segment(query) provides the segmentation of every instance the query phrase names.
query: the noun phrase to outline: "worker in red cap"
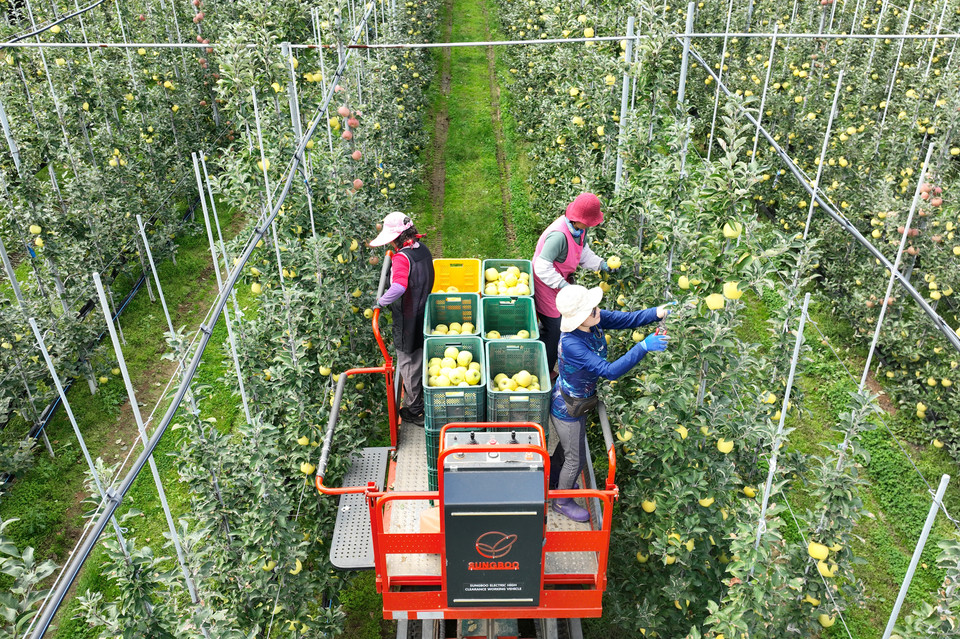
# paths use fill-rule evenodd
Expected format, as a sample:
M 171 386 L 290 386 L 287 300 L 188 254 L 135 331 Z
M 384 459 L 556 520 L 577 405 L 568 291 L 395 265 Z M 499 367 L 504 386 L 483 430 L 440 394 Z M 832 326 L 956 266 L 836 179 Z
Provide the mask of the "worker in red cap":
M 610 271 L 605 260 L 597 255 L 589 248 L 586 228 L 597 226 L 603 222 L 600 199 L 594 193 L 581 193 L 567 207 L 565 213 L 548 226 L 539 239 L 533 256 L 534 284 L 534 296 L 537 315 L 541 325 L 540 338 L 546 346 L 548 365 L 552 377 L 557 358 L 557 352 L 560 335 L 561 314 L 557 309 L 555 301 L 559 290 L 571 284 L 574 271 L 579 266 L 592 270 Z
M 410 217 L 401 212 L 392 212 L 384 218 L 380 234 L 370 242 L 370 246 L 392 245 L 394 252 L 391 263 L 391 285 L 376 302 L 379 307 L 389 307 L 392 313 L 394 346 L 396 350 L 397 368 L 402 378 L 404 391 L 403 406 L 399 412 L 402 422 L 424 425 L 424 407 L 422 381 L 423 343 L 423 331 L 426 303 L 434 282 L 434 272 L 432 256 L 427 246 L 419 241 L 421 237 Z

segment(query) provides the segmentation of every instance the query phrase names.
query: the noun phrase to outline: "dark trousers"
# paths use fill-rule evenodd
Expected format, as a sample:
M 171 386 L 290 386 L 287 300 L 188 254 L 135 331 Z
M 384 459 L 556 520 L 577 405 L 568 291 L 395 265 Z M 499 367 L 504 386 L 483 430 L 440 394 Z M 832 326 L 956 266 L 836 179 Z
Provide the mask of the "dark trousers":
M 541 326 L 539 339 L 545 344 L 546 349 L 548 369 L 552 374 L 558 358 L 558 346 L 561 333 L 560 329 L 561 319 L 560 317 L 553 318 L 537 313 Z

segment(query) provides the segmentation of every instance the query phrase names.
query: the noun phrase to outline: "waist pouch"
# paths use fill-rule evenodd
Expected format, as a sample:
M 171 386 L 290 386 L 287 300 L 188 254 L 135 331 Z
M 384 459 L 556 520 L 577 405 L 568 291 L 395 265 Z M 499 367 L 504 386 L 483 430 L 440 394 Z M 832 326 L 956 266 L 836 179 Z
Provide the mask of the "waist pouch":
M 574 418 L 578 418 L 590 411 L 596 408 L 599 402 L 599 397 L 597 393 L 585 398 L 580 398 L 571 396 L 565 392 L 561 386 L 560 392 L 564 402 L 567 414 Z

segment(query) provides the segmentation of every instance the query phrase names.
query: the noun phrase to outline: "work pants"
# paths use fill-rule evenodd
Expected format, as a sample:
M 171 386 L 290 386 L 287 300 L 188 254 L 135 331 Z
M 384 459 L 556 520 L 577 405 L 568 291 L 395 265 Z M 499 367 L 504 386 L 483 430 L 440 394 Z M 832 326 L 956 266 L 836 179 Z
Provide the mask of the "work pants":
M 415 414 L 419 414 L 424 411 L 422 374 L 423 362 L 423 349 L 421 348 L 409 353 L 397 350 L 396 359 L 397 367 L 402 379 L 404 392 L 403 405 Z

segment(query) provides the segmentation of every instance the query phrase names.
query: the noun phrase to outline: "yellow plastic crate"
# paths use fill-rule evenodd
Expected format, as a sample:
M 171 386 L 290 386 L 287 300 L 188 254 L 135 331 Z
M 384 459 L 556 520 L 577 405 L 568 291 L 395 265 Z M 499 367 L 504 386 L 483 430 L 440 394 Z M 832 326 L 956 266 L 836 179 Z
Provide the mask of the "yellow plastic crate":
M 435 278 L 432 293 L 445 292 L 480 293 L 482 276 L 481 271 L 481 261 L 475 258 L 453 259 L 433 259 Z

